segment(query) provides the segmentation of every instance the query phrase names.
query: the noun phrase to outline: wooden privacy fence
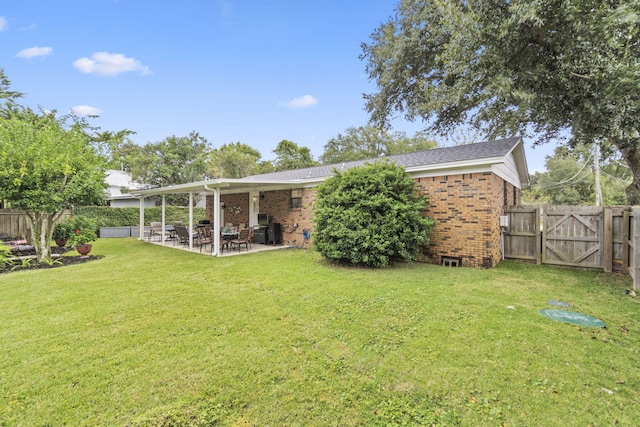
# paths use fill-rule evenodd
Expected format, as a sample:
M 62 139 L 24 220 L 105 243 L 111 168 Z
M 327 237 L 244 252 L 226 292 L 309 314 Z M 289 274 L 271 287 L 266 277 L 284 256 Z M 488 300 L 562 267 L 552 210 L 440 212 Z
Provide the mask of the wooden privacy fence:
M 25 239 L 30 236 L 30 229 L 25 215 L 22 210 L 14 209 L 0 209 L 0 236 L 4 239 Z
M 602 269 L 606 272 L 619 271 L 630 274 L 634 281 L 634 288 L 640 289 L 640 273 L 636 275 L 637 270 L 640 266 L 640 226 L 636 225 L 640 218 L 640 207 L 546 206 L 519 206 L 508 208 L 506 213 L 509 218 L 509 226 L 504 228 L 504 258 L 525 260 L 545 264 Z
M 24 239 L 31 240 L 31 231 L 24 211 L 17 209 L 0 209 L 0 241 L 4 240 L 15 239 L 21 240 Z M 62 214 L 62 218 L 72 215 L 70 210 L 67 210 Z

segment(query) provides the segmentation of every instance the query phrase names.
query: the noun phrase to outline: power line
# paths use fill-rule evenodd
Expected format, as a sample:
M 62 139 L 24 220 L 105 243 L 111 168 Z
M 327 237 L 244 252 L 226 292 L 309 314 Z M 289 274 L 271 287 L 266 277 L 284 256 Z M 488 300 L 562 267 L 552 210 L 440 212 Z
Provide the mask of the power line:
M 542 184 L 538 184 L 538 186 L 543 187 L 552 187 L 563 186 L 569 184 L 573 180 L 580 175 L 580 174 L 590 163 L 591 158 L 593 154 L 594 153 L 590 153 L 589 157 L 585 162 L 585 163 L 581 168 L 575 175 L 568 179 L 560 182 L 554 182 Z
M 609 177 L 627 184 L 629 184 L 633 181 L 632 180 L 628 179 L 623 179 L 612 175 L 608 173 L 603 170 L 601 170 L 601 174 L 607 175 Z

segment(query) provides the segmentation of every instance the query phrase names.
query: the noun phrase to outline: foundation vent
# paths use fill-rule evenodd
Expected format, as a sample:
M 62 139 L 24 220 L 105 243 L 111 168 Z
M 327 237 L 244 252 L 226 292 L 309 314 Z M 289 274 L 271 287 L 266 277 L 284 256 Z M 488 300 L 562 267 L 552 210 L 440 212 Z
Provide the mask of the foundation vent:
M 441 257 L 441 261 L 442 266 L 449 267 L 457 267 L 461 266 L 462 261 L 462 257 L 442 256 Z

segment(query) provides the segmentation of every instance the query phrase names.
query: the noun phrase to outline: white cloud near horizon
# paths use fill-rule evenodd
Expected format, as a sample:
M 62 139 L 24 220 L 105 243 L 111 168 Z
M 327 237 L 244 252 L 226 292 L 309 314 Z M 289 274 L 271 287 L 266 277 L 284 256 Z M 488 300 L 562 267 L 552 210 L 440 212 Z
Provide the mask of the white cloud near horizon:
M 104 76 L 114 76 L 126 72 L 139 71 L 141 75 L 152 74 L 148 67 L 141 64 L 137 59 L 127 57 L 122 54 L 115 54 L 107 52 L 96 52 L 89 58 L 80 58 L 73 62 L 73 66 L 80 71 L 87 74 L 93 73 Z
M 95 116 L 99 116 L 102 114 L 102 110 L 99 109 L 95 107 L 84 105 L 79 105 L 71 108 L 71 111 L 75 114 L 82 117 Z
M 0 16 L 0 31 L 3 31 L 7 29 L 8 27 L 8 23 L 6 18 L 2 16 Z
M 311 95 L 303 95 L 305 96 L 295 98 L 283 104 L 291 109 L 305 108 L 319 104 L 318 103 L 318 99 Z
M 36 47 L 27 48 L 22 50 L 16 54 L 16 57 L 30 59 L 36 57 L 42 56 L 46 56 L 50 55 L 53 51 L 53 47 L 42 47 L 34 46 Z

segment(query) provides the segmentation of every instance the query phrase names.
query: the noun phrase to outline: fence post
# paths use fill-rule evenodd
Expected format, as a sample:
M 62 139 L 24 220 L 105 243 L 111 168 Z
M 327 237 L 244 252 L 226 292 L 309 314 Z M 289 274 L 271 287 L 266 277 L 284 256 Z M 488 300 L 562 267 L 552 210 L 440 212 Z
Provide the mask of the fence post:
M 629 273 L 630 260 L 629 259 L 629 238 L 631 215 L 630 217 L 630 212 L 628 209 L 623 212 L 622 237 L 622 260 L 621 271 L 624 275 Z
M 542 235 L 541 231 L 542 211 L 540 205 L 535 206 L 535 214 L 534 212 L 535 220 L 535 227 L 534 229 L 536 237 L 535 236 L 536 258 L 536 264 L 541 266 L 542 262 Z
M 604 207 L 604 214 L 603 243 L 603 267 L 605 273 L 611 273 L 613 270 L 613 226 L 612 207 Z
M 640 228 L 638 222 L 639 217 L 640 219 L 640 207 L 635 206 L 632 208 L 633 212 L 633 223 L 631 240 L 633 252 L 631 263 L 632 274 L 633 280 L 633 287 L 636 291 L 640 289 L 640 276 L 639 272 L 640 266 Z

